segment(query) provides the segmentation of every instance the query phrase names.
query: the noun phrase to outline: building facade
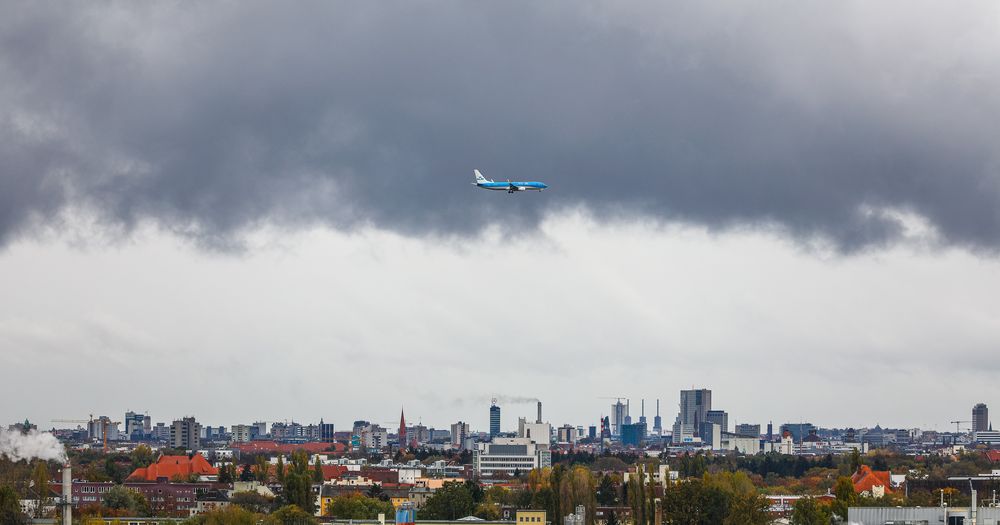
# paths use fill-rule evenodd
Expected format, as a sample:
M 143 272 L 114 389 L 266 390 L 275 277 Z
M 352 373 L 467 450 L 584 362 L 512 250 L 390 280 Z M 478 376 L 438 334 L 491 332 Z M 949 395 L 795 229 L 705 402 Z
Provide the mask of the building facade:
M 488 443 L 478 443 L 473 454 L 473 465 L 475 473 L 482 476 L 491 476 L 502 473 L 510 475 L 517 473 L 524 473 L 536 468 L 551 466 L 551 454 L 548 443 L 542 444 L 536 443 L 527 438 L 503 438 L 499 437 Z
M 988 409 L 986 403 L 978 403 L 973 407 L 972 414 L 972 432 L 986 431 L 989 430 L 989 424 Z
M 198 450 L 201 446 L 200 438 L 201 432 L 201 425 L 196 421 L 194 417 L 186 417 L 180 420 L 175 420 L 170 427 L 170 440 L 171 447 L 186 450 Z

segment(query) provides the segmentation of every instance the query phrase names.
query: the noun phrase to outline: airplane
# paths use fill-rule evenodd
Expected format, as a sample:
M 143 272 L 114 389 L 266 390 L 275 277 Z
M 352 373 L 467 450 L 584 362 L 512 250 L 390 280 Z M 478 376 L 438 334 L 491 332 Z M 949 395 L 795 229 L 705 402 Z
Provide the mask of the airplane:
M 474 172 L 476 180 L 474 183 L 477 187 L 489 190 L 506 190 L 510 195 L 517 191 L 525 191 L 532 190 L 541 191 L 549 187 L 547 184 L 535 181 L 521 182 L 517 181 L 497 182 L 485 178 L 477 168 Z

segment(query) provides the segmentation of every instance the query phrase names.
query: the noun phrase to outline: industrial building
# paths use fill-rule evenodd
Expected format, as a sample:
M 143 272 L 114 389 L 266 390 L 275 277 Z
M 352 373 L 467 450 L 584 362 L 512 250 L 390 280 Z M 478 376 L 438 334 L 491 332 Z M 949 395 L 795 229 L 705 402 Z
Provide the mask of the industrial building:
M 480 476 L 492 476 L 499 473 L 504 473 L 512 475 L 516 473 L 524 473 L 536 468 L 551 466 L 551 454 L 548 443 L 537 443 L 531 439 L 522 437 L 514 438 L 507 438 L 497 437 L 490 443 L 478 443 L 473 454 L 473 463 L 474 471 Z

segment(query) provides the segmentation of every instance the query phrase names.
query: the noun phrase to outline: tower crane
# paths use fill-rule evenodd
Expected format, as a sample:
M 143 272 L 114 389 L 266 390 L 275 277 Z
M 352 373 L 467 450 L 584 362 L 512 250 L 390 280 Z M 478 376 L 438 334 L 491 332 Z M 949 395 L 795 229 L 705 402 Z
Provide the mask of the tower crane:
M 107 442 L 108 426 L 111 425 L 118 425 L 122 423 L 119 421 L 111 421 L 110 418 L 102 417 L 98 420 L 101 424 L 101 430 L 103 445 L 103 452 L 107 454 L 108 448 Z M 85 423 L 89 425 L 95 422 L 93 414 L 90 414 L 90 420 L 54 419 L 50 422 L 71 423 Z
M 959 425 L 962 423 L 973 423 L 972 421 L 964 420 L 955 420 L 957 421 L 953 421 L 949 422 L 952 423 L 956 425 L 956 434 L 960 433 L 960 430 Z

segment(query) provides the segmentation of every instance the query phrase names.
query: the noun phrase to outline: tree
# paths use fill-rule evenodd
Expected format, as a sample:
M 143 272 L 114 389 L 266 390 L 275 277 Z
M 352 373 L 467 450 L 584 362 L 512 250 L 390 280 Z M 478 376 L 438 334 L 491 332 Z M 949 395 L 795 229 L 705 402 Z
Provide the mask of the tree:
M 130 454 L 130 458 L 133 470 L 139 468 L 143 468 L 147 467 L 155 461 L 155 457 L 151 448 L 147 445 L 141 444 L 134 449 Z
M 315 525 L 319 523 L 312 515 L 295 505 L 286 505 L 273 513 L 263 520 L 263 525 Z
M 257 525 L 263 519 L 263 515 L 252 512 L 240 506 L 231 505 L 221 508 L 214 509 L 208 512 L 196 515 L 182 522 L 182 525 Z
M 250 464 L 243 464 L 239 477 L 240 482 L 247 482 L 254 481 L 255 477 L 254 473 Z
M 104 506 L 118 511 L 122 511 L 130 516 L 135 516 L 139 517 L 151 515 L 151 511 L 148 501 L 142 494 L 128 490 L 123 486 L 119 485 L 113 487 L 103 496 L 102 501 Z
M 768 513 L 769 503 L 766 497 L 759 494 L 753 493 L 745 493 L 732 495 L 729 501 L 729 509 L 723 524 L 726 525 L 766 525 L 772 522 L 771 518 Z
M 261 483 L 266 483 L 269 477 L 270 465 L 266 456 L 259 454 L 254 459 L 254 471 L 256 480 Z
M 559 506 L 564 515 L 574 512 L 577 506 L 584 506 L 588 525 L 592 524 L 596 506 L 594 477 L 589 468 L 582 466 L 577 466 L 565 473 L 560 481 L 559 494 Z
M 852 474 L 858 471 L 862 463 L 861 457 L 858 448 L 852 448 L 852 451 L 850 455 L 850 468 Z
M 35 517 L 41 519 L 45 504 L 48 500 L 50 496 L 50 478 L 47 461 L 37 460 L 32 475 L 32 481 L 37 503 L 35 510 Z
M 597 502 L 602 506 L 614 506 L 617 502 L 617 488 L 610 475 L 604 474 L 602 477 L 597 489 L 596 498 Z
M 283 457 L 282 455 L 279 455 L 277 459 L 276 468 L 276 479 L 279 484 L 284 485 L 285 481 L 285 467 Z
M 723 523 L 728 509 L 727 494 L 720 489 L 709 485 L 699 479 L 693 479 L 686 482 L 671 485 L 665 488 L 662 504 L 663 510 L 663 523 L 674 525 L 706 525 Z
M 316 455 L 313 467 L 313 477 L 312 479 L 314 483 L 323 483 L 324 478 L 321 461 L 320 460 L 319 455 Z
M 816 499 L 809 497 L 803 497 L 797 501 L 793 507 L 791 518 L 792 525 L 829 525 L 831 519 L 829 511 L 825 506 L 819 504 Z
M 390 517 L 393 513 L 392 503 L 378 499 L 364 496 L 358 493 L 354 492 L 334 497 L 325 509 L 325 514 L 343 520 L 349 519 L 364 520 L 370 520 L 377 519 L 380 513 Z
M 230 504 L 241 507 L 252 513 L 267 513 L 271 508 L 274 498 L 266 496 L 255 491 L 234 492 L 230 497 Z
M 0 525 L 24 525 L 28 523 L 28 517 L 21 513 L 18 494 L 11 486 L 0 486 Z
M 835 501 L 831 503 L 830 511 L 841 521 L 846 521 L 849 507 L 857 505 L 858 497 L 850 478 L 841 476 L 837 481 L 834 487 Z
M 475 505 L 472 497 L 464 483 L 454 482 L 448 482 L 429 497 L 419 511 L 419 517 L 423 520 L 455 520 L 472 514 L 475 510 Z
M 235 465 L 232 463 L 226 463 L 219 466 L 218 482 L 221 483 L 229 484 L 234 482 L 236 477 L 235 470 Z

